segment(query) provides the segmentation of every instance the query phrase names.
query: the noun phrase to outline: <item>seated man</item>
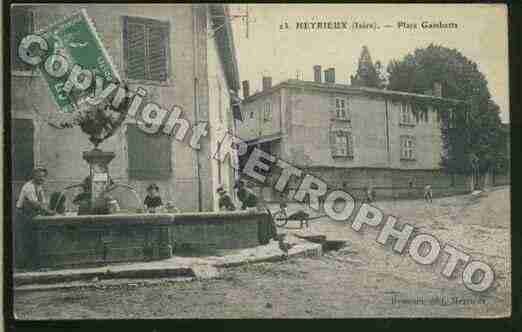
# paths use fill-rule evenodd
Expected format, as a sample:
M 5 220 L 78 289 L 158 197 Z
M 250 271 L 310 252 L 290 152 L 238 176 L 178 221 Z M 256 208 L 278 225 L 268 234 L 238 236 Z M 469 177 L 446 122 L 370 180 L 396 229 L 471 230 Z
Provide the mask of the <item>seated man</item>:
M 42 167 L 37 167 L 33 170 L 31 180 L 24 184 L 20 192 L 19 197 L 16 203 L 16 216 L 14 219 L 15 222 L 13 226 L 14 234 L 14 252 L 15 266 L 20 267 L 27 266 L 35 254 L 34 240 L 34 236 L 31 225 L 34 218 L 38 215 L 54 215 L 56 212 L 48 208 L 43 186 L 48 173 L 46 169 Z

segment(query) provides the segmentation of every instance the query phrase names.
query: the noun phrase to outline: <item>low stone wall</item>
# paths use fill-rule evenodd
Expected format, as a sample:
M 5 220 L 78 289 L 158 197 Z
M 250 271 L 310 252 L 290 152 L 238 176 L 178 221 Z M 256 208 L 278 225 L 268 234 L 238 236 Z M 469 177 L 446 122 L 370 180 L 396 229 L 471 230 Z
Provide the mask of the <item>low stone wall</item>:
M 459 174 L 451 175 L 438 170 L 414 170 L 392 169 L 348 168 L 317 167 L 315 168 L 302 169 L 305 173 L 313 175 L 326 182 L 330 189 L 335 188 L 345 190 L 358 199 L 364 199 L 366 195 L 366 187 L 371 184 L 377 200 L 404 199 L 413 199 L 422 198 L 424 194 L 424 188 L 427 184 L 431 184 L 434 197 L 440 197 L 470 193 L 470 177 Z M 275 191 L 272 186 L 268 185 L 263 188 L 255 188 L 256 193 L 261 194 L 266 201 L 275 202 L 281 200 L 281 194 Z M 290 181 L 287 190 L 297 190 L 301 184 L 297 181 Z M 279 175 L 275 173 L 273 181 L 277 181 Z M 270 183 L 270 178 L 266 183 Z
M 69 266 L 114 262 L 139 261 L 168 258 L 172 256 L 176 251 L 186 249 L 232 249 L 252 247 L 269 242 L 265 230 L 269 220 L 268 214 L 259 212 L 230 212 L 224 213 L 204 212 L 198 213 L 164 214 L 127 214 L 37 217 L 34 221 L 33 230 L 36 235 L 36 253 L 34 259 L 34 267 L 46 267 Z

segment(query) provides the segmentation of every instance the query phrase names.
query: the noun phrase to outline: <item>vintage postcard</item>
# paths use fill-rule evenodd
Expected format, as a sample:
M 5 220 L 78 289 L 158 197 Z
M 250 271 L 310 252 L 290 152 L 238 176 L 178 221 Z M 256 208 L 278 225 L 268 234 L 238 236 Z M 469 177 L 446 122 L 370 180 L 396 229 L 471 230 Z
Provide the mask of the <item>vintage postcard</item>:
M 3 222 L 10 239 L 4 246 L 12 272 L 13 318 L 17 320 L 175 318 L 390 318 L 394 317 L 491 318 L 511 317 L 510 136 L 507 6 L 499 4 L 162 4 L 32 4 L 12 3 L 4 17 L 8 22 L 7 107 L 2 124 L 8 124 L 11 177 L 4 179 L 10 193 L 9 217 Z

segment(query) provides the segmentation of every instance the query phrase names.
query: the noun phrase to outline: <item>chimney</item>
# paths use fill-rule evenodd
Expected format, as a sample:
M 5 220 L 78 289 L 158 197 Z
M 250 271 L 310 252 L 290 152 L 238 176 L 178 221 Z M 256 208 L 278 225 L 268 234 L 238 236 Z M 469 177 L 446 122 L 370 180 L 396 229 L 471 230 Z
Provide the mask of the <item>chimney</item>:
M 324 71 L 325 77 L 325 82 L 328 83 L 335 83 L 335 70 L 332 66 L 331 68 L 329 68 Z
M 434 82 L 433 85 L 433 96 L 437 97 L 442 98 L 442 84 L 439 82 Z
M 248 98 L 249 96 L 249 81 L 247 80 L 243 81 L 242 82 L 243 98 L 244 99 Z
M 316 65 L 313 67 L 314 75 L 314 81 L 318 83 L 321 83 L 322 81 L 322 69 L 320 65 Z
M 268 90 L 272 85 L 272 77 L 268 77 L 264 76 L 262 79 L 262 91 Z

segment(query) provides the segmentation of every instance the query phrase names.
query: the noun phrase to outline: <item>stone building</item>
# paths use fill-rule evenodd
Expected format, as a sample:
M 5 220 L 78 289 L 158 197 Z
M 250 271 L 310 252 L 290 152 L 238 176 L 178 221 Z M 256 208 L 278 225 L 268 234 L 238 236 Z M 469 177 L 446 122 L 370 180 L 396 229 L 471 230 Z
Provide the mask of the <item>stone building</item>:
M 422 195 L 425 184 L 431 184 L 436 195 L 469 191 L 469 180 L 463 175 L 445 174 L 440 167 L 441 156 L 444 152 L 441 131 L 443 123 L 451 124 L 450 120 L 455 109 L 462 105 L 460 101 L 442 98 L 441 87 L 437 84 L 430 94 L 416 94 L 335 83 L 335 68 L 324 70 L 324 82 L 320 66 L 314 66 L 314 81 L 286 80 L 272 87 L 270 78 L 263 78 L 263 90 L 249 96 L 249 81 L 243 81 L 244 100 L 242 106 L 243 121 L 239 130 L 239 136 L 246 141 L 250 147 L 256 146 L 279 157 L 304 171 L 317 176 L 333 187 L 345 189 L 356 195 L 363 195 L 367 187 L 372 186 L 378 198 L 412 197 Z M 279 196 L 267 186 L 262 192 L 267 200 L 277 200 Z M 298 183 L 292 183 L 289 190 L 298 189 Z
M 80 182 L 88 173 L 88 165 L 82 158 L 82 152 L 92 149 L 87 137 L 79 128 L 59 130 L 50 125 L 47 120 L 54 107 L 40 74 L 27 66 L 16 56 L 17 45 L 25 35 L 43 28 L 84 8 L 94 24 L 98 34 L 122 79 L 128 81 L 130 89 L 135 91 L 139 87 L 146 90 L 151 100 L 168 109 L 175 105 L 182 107 L 184 118 L 192 124 L 207 123 L 208 135 L 201 140 L 201 150 L 194 150 L 189 146 L 190 130 L 182 143 L 166 135 L 151 136 L 137 129 L 134 119 L 127 119 L 117 133 L 99 146 L 102 150 L 115 152 L 116 156 L 109 166 L 110 174 L 114 181 L 136 188 L 139 196 L 143 199 L 146 187 L 152 182 L 157 183 L 164 201 L 171 201 L 183 211 L 209 211 L 217 208 L 216 188 L 221 185 L 231 188 L 236 175 L 228 163 L 222 163 L 208 158 L 219 131 L 228 130 L 234 131 L 235 126 L 231 108 L 231 95 L 239 89 L 238 69 L 227 5 L 221 4 L 84 4 L 15 5 L 11 9 L 11 134 L 13 181 L 14 198 L 35 164 L 44 164 L 49 170 L 48 191 L 60 190 L 69 185 Z M 125 190 L 117 194 L 123 207 L 137 207 L 136 196 Z

